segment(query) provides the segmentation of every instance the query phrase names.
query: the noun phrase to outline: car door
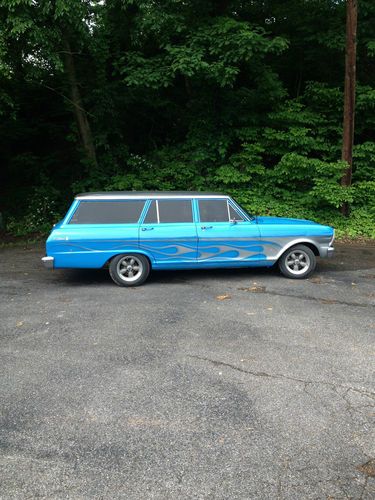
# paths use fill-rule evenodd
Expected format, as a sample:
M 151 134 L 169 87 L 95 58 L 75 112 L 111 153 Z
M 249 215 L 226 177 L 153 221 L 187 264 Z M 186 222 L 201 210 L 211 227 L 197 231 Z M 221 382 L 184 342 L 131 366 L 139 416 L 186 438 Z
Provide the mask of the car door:
M 153 267 L 161 269 L 164 268 L 184 268 L 192 266 L 196 263 L 197 255 L 197 230 L 193 215 L 193 207 L 191 199 L 157 199 L 151 201 L 143 221 L 140 226 L 139 239 L 141 248 L 151 256 L 153 260 Z
M 250 265 L 254 262 L 258 262 L 266 259 L 260 239 L 259 229 L 256 220 L 249 220 L 232 201 L 226 198 L 197 199 L 199 221 L 197 225 L 198 243 L 198 262 L 204 263 L 207 266 L 227 265 L 234 266 L 243 266 Z

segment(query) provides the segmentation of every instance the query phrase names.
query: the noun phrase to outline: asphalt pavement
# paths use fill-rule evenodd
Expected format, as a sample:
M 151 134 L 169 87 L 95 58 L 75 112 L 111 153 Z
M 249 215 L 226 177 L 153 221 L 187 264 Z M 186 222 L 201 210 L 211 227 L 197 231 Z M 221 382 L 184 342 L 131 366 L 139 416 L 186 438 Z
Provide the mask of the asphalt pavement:
M 97 499 L 371 499 L 375 498 L 375 307 L 375 246 L 339 245 L 334 259 L 319 262 L 316 273 L 308 280 L 288 280 L 272 269 L 154 272 L 144 286 L 128 289 L 114 285 L 105 270 L 46 270 L 41 266 L 42 245 L 0 249 L 0 498 Z

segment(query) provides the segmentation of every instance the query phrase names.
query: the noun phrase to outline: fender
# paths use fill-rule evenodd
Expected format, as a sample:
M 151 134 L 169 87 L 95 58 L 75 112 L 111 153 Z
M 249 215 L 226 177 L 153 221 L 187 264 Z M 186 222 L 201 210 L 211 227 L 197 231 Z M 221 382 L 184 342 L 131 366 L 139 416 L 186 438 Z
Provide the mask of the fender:
M 288 250 L 290 248 L 298 244 L 308 244 L 314 246 L 320 257 L 321 255 L 322 257 L 321 247 L 322 243 L 319 243 L 315 240 L 310 238 L 302 237 L 293 240 L 284 245 L 284 247 L 275 255 L 277 256 L 269 257 L 268 256 L 267 260 L 272 260 L 276 261 L 280 258 L 282 254 Z M 322 236 L 324 237 L 316 237 L 326 240 L 326 237 Z

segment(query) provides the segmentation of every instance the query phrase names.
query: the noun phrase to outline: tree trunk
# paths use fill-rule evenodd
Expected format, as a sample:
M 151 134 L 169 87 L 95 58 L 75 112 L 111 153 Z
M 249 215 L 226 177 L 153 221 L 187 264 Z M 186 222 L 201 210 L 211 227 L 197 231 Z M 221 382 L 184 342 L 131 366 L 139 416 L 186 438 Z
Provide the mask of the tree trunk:
M 70 87 L 72 104 L 73 104 L 73 111 L 76 117 L 80 136 L 80 140 L 87 157 L 94 166 L 98 167 L 95 149 L 93 141 L 92 134 L 86 111 L 84 110 L 81 96 L 77 80 L 75 68 L 75 64 L 69 41 L 65 38 L 64 42 L 65 48 L 64 58 L 65 56 L 65 69 L 68 79 Z
M 356 71 L 356 44 L 357 22 L 357 0 L 347 0 L 346 40 L 345 73 L 344 104 L 343 131 L 342 160 L 346 161 L 348 165 L 342 176 L 341 185 L 347 187 L 351 186 L 352 176 L 352 157 L 353 151 L 354 129 L 355 101 Z M 349 211 L 349 207 L 346 201 L 341 207 L 341 211 L 344 215 L 348 215 Z

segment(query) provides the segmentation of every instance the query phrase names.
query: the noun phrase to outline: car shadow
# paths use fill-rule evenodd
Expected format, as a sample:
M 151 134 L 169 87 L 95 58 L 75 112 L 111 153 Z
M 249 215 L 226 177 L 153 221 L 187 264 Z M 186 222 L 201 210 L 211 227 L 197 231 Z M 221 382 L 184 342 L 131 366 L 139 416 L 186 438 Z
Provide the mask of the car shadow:
M 204 280 L 208 283 L 218 279 L 236 282 L 246 279 L 259 279 L 263 277 L 280 274 L 277 268 L 242 268 L 240 269 L 215 269 L 159 271 L 152 271 L 147 280 L 147 284 L 163 284 L 172 283 L 176 284 L 191 283 Z M 59 270 L 54 277 L 54 282 L 63 283 L 68 286 L 107 285 L 112 285 L 114 284 L 108 272 L 108 269 L 67 269 L 65 270 Z
M 110 277 L 107 269 L 65 269 L 63 270 L 59 270 L 59 274 L 54 281 L 70 286 L 104 285 L 111 285 L 114 283 Z
M 277 268 L 234 268 L 230 269 L 202 269 L 170 271 L 153 271 L 150 275 L 148 282 L 151 283 L 192 283 L 196 281 L 203 281 L 210 282 L 218 279 L 230 282 L 242 281 L 244 279 L 259 279 L 263 277 L 272 275 L 279 274 Z
M 159 271 L 152 271 L 147 281 L 148 284 L 183 283 L 192 283 L 203 280 L 209 283 L 215 280 L 220 279 L 235 283 L 244 279 L 249 279 L 253 280 L 270 277 L 278 276 L 282 277 L 276 265 L 270 268 L 262 268 L 260 267 L 248 268 L 206 269 Z M 375 268 L 375 246 L 353 245 L 348 245 L 338 244 L 333 259 L 318 259 L 317 267 L 315 272 L 321 275 L 337 272 L 363 270 Z M 64 283 L 68 286 L 103 285 L 113 286 L 113 282 L 108 273 L 108 269 L 67 269 L 65 270 L 60 270 L 53 274 L 53 281 Z

